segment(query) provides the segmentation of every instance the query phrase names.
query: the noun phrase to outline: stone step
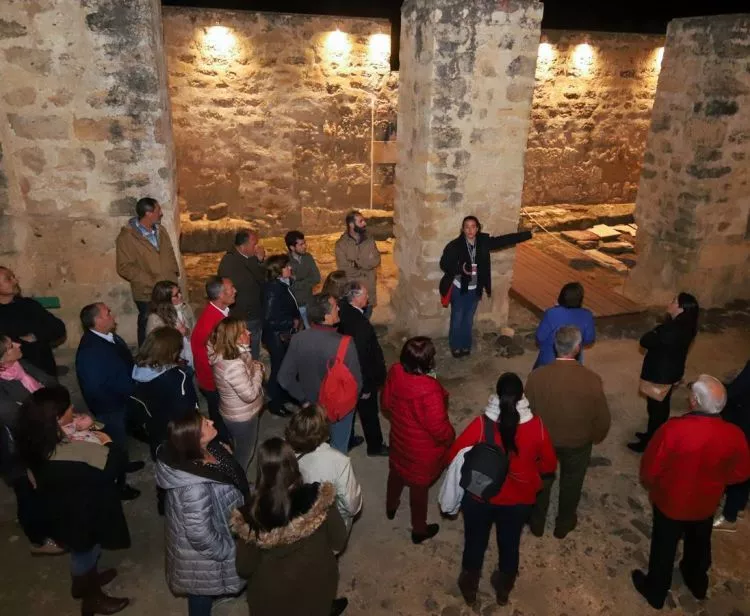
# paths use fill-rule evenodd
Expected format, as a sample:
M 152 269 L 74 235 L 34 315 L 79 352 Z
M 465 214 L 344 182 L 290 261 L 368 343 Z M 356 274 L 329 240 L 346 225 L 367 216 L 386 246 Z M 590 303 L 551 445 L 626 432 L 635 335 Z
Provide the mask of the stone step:
M 612 254 L 618 254 L 631 253 L 635 251 L 633 245 L 626 241 L 614 241 L 612 242 L 604 242 L 599 246 L 599 250 L 605 253 Z
M 600 243 L 598 239 L 594 240 L 579 240 L 575 242 L 576 246 L 584 250 L 589 249 L 595 249 L 599 247 Z
M 633 237 L 636 235 L 636 230 L 630 225 L 615 225 L 613 228 L 622 233 L 627 234 Z
M 614 228 L 608 225 L 603 224 L 599 224 L 592 227 L 589 231 L 595 234 L 603 241 L 613 241 L 619 239 L 621 232 Z
M 597 234 L 587 230 L 572 230 L 568 231 L 562 231 L 561 234 L 563 238 L 571 242 L 588 241 L 598 241 L 599 237 Z
M 584 251 L 589 257 L 604 267 L 621 273 L 625 273 L 628 271 L 628 267 L 619 260 L 596 249 Z

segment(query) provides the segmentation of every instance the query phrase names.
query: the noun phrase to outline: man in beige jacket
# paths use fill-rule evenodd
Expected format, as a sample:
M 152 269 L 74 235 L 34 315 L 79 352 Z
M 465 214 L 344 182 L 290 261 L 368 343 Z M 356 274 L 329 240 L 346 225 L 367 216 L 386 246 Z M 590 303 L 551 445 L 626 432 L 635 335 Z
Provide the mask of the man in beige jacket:
M 136 205 L 136 214 L 121 230 L 116 241 L 116 265 L 118 274 L 130 283 L 134 300 L 138 310 L 138 347 L 142 345 L 145 335 L 148 307 L 154 285 L 159 281 L 169 280 L 179 284 L 179 266 L 168 234 L 161 227 L 160 222 L 163 215 L 160 205 L 155 199 L 146 197 L 139 200 Z
M 347 229 L 335 244 L 335 252 L 337 268 L 345 272 L 348 282 L 357 281 L 363 283 L 367 289 L 370 301 L 364 313 L 369 318 L 376 303 L 377 281 L 377 269 L 381 262 L 381 257 L 374 240 L 366 235 L 366 221 L 359 211 L 351 211 L 345 218 Z

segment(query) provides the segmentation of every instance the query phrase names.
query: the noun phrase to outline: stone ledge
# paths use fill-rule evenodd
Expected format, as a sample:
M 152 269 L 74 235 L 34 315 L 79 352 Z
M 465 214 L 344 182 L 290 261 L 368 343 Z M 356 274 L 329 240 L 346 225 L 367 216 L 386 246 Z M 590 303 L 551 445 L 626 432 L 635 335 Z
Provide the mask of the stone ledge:
M 550 231 L 585 230 L 597 224 L 605 224 L 609 225 L 634 223 L 635 203 L 624 203 L 622 204 L 600 204 L 590 205 L 568 204 L 533 206 L 526 206 L 522 208 L 520 230 L 533 230 L 536 221 Z M 530 216 L 526 216 L 525 212 L 529 212 Z

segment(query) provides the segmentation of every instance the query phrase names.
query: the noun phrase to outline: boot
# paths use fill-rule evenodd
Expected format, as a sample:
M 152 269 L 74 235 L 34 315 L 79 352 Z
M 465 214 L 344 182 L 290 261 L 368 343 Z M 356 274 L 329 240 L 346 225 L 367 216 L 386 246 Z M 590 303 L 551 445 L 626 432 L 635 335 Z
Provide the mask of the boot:
M 509 595 L 514 586 L 517 574 L 509 574 L 496 569 L 491 576 L 491 584 L 496 594 L 496 600 L 497 604 L 502 606 L 507 605 L 509 599 Z
M 117 575 L 117 570 L 113 568 L 107 569 L 100 572 L 95 568 L 82 576 L 72 576 L 71 594 L 74 599 L 81 599 L 85 597 L 90 586 L 99 587 L 104 586 L 111 582 Z
M 96 569 L 92 569 L 87 575 L 88 579 L 88 585 L 81 604 L 81 616 L 94 616 L 95 614 L 108 615 L 116 614 L 124 609 L 129 605 L 130 600 L 126 598 L 121 598 L 109 597 L 102 592 L 99 581 L 99 574 L 97 574 Z
M 458 579 L 458 585 L 462 595 L 467 605 L 471 606 L 476 602 L 478 587 L 481 575 L 481 571 L 473 570 L 462 570 Z

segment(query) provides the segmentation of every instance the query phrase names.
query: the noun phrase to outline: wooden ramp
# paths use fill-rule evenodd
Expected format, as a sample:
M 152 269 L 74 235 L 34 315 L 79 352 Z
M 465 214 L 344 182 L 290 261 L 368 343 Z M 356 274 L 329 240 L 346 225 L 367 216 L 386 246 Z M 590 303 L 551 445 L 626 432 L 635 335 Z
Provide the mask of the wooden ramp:
M 540 313 L 556 304 L 560 290 L 565 283 L 579 281 L 584 286 L 584 306 L 592 311 L 595 317 L 606 317 L 643 312 L 647 307 L 638 304 L 596 281 L 596 276 L 588 272 L 575 270 L 558 259 L 543 252 L 534 246 L 524 243 L 517 246 L 511 288 L 511 294 L 536 312 Z

